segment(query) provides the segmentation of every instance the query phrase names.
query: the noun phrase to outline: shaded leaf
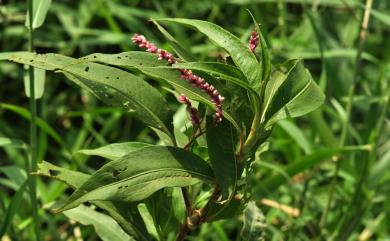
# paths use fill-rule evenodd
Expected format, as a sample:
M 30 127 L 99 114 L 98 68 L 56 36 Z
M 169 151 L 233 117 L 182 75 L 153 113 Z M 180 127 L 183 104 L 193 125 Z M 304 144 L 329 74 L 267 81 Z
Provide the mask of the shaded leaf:
M 224 200 L 231 199 L 231 197 L 234 193 L 236 188 L 237 176 L 237 162 L 235 152 L 235 146 L 234 133 L 232 128 L 228 122 L 224 121 L 220 123 L 216 126 L 213 117 L 208 117 L 206 124 L 206 135 L 207 143 L 211 166 L 215 174 L 217 182 L 220 188 Z

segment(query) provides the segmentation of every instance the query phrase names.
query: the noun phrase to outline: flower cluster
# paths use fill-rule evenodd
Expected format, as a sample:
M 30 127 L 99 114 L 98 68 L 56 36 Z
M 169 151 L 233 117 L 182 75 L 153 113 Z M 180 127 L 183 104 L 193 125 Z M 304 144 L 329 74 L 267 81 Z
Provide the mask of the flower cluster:
M 209 95 L 216 108 L 215 119 L 216 122 L 218 123 L 222 121 L 223 114 L 222 111 L 222 104 L 224 100 L 224 97 L 220 95 L 217 89 L 212 85 L 208 83 L 202 78 L 198 76 L 193 74 L 191 70 L 185 69 L 180 69 L 181 73 L 182 73 L 181 78 L 186 80 L 198 88 L 202 89 L 205 92 Z
M 187 69 L 178 69 L 181 73 L 181 78 L 186 80 L 209 95 L 216 108 L 215 119 L 216 123 L 222 122 L 223 115 L 222 104 L 224 100 L 224 97 L 220 95 L 217 89 L 212 85 L 208 83 L 202 78 L 192 73 L 192 71 Z M 154 44 L 148 41 L 144 36 L 139 34 L 135 34 L 132 38 L 133 43 L 137 44 L 141 48 L 145 48 L 147 52 L 158 53 L 158 59 L 160 60 L 164 59 L 170 64 L 174 64 L 178 63 L 172 54 L 165 50 L 157 48 Z M 190 105 L 188 98 L 181 94 L 181 100 L 179 97 L 179 101 L 188 105 L 187 100 Z M 187 101 L 183 101 L 185 97 Z M 192 113 L 190 113 L 191 117 L 192 119 Z
M 253 31 L 250 37 L 249 44 L 249 49 L 253 52 L 255 52 L 255 50 L 258 45 L 259 40 L 259 36 L 256 31 Z
M 189 99 L 185 95 L 181 94 L 178 99 L 179 102 L 187 105 L 187 110 L 190 114 L 190 118 L 193 125 L 194 126 L 200 127 L 200 119 L 198 115 L 197 111 L 192 105 Z

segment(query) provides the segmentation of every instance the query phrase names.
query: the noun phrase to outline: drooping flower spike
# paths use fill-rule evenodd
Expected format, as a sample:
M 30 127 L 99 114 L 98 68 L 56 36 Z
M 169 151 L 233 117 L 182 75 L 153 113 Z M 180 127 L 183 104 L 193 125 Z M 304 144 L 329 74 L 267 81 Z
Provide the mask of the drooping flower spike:
M 186 105 L 187 107 L 187 111 L 189 112 L 191 121 L 193 125 L 193 126 L 200 127 L 200 119 L 198 115 L 197 109 L 193 107 L 189 99 L 183 94 L 182 94 L 178 97 L 178 101 L 181 103 Z
M 249 49 L 253 52 L 255 52 L 255 50 L 258 45 L 259 40 L 259 36 L 257 32 L 255 31 L 253 31 L 250 37 L 249 44 Z
M 222 106 L 224 99 L 220 94 L 216 88 L 205 81 L 204 78 L 198 76 L 192 73 L 192 71 L 187 69 L 178 69 L 181 73 L 181 78 L 186 80 L 194 86 L 202 90 L 210 96 L 211 100 L 215 106 L 216 110 L 215 117 L 215 122 L 218 123 L 222 121 L 223 117 L 223 111 Z M 158 59 L 160 60 L 164 59 L 170 64 L 174 64 L 178 63 L 172 54 L 165 50 L 157 48 L 154 44 L 148 41 L 144 36 L 139 34 L 135 34 L 132 38 L 132 42 L 136 44 L 141 48 L 145 48 L 147 52 L 158 53 Z M 188 99 L 185 95 L 184 97 Z

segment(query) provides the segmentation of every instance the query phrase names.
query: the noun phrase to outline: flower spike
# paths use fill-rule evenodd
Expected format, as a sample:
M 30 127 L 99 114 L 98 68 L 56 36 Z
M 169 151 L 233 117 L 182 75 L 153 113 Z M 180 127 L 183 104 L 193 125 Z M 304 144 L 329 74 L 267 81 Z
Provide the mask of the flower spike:
M 187 69 L 178 69 L 181 73 L 181 78 L 186 80 L 194 86 L 202 90 L 209 95 L 211 99 L 215 106 L 216 111 L 215 115 L 215 119 L 216 123 L 222 122 L 223 114 L 222 104 L 224 100 L 224 97 L 220 95 L 217 89 L 212 85 L 206 82 L 205 79 L 192 73 L 192 71 Z M 161 60 L 165 59 L 169 64 L 174 64 L 178 63 L 172 54 L 165 50 L 157 48 L 154 44 L 148 41 L 144 36 L 139 34 L 135 34 L 131 39 L 133 43 L 137 44 L 140 48 L 144 48 L 147 52 L 154 53 L 158 53 L 158 59 Z M 186 104 L 190 107 L 191 119 L 194 120 L 192 114 L 191 104 L 188 98 L 183 95 L 179 96 L 179 101 Z M 250 42 L 250 46 L 254 45 L 253 49 L 257 46 L 258 35 L 256 39 L 252 33 Z

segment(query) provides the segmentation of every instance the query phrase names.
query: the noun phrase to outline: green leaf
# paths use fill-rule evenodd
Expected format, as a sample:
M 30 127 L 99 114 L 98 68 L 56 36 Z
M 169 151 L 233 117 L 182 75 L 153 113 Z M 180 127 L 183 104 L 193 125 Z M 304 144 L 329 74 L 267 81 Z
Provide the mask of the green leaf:
M 99 237 L 104 241 L 111 241 L 115 240 L 122 241 L 135 241 L 135 239 L 124 232 L 120 226 L 110 217 L 106 215 L 96 211 L 91 208 L 84 205 L 80 205 L 79 207 L 63 212 L 68 218 L 78 222 L 84 225 L 93 225 L 94 228 Z
M 267 224 L 266 225 L 266 220 L 261 210 L 257 207 L 255 201 L 250 201 L 252 202 L 249 202 L 244 212 L 244 222 L 243 227 L 241 231 L 241 240 L 244 241 L 264 241 L 265 239 L 265 232 Z
M 170 33 L 156 21 L 153 19 L 150 20 L 155 24 L 157 28 L 164 36 L 177 55 L 183 60 L 188 62 L 189 61 L 195 61 L 196 59 L 192 56 L 190 52 L 183 47 Z
M 116 160 L 122 157 L 131 152 L 141 148 L 143 147 L 150 146 L 150 144 L 138 142 L 125 142 L 121 143 L 114 143 L 101 147 L 94 149 L 86 149 L 80 150 L 74 153 L 74 155 L 76 158 L 84 156 L 92 156 L 90 155 L 99 156 L 112 160 Z
M 278 67 L 279 70 L 274 71 L 272 76 L 266 87 L 264 109 L 261 120 L 262 124 L 266 122 L 267 127 L 280 120 L 289 117 L 297 117 L 308 113 L 319 107 L 324 101 L 325 97 L 324 95 L 318 86 L 312 79 L 311 75 L 304 66 L 302 61 L 298 59 L 299 60 L 290 60 Z
M 308 141 L 303 132 L 297 125 L 290 121 L 286 120 L 282 120 L 278 122 L 278 124 L 291 138 L 295 140 L 299 147 L 301 147 L 305 154 L 311 154 L 312 150 L 312 144 Z
M 32 25 L 33 29 L 39 28 L 43 23 L 45 19 L 51 4 L 51 0 L 30 0 L 33 1 L 33 20 Z M 26 16 L 25 26 L 29 28 L 30 24 L 29 17 L 29 11 Z
M 27 179 L 20 187 L 15 194 L 3 218 L 1 218 L 2 220 L 0 227 L 0 239 L 5 235 L 11 223 L 14 216 L 19 210 L 21 202 L 23 198 L 23 194 L 28 184 Z
M 220 188 L 221 192 L 223 198 L 229 202 L 236 189 L 237 177 L 237 162 L 235 153 L 235 149 L 234 132 L 231 126 L 228 122 L 224 121 L 215 126 L 214 119 L 208 116 L 206 124 L 206 137 L 207 143 L 211 166 L 215 174 L 217 182 Z
M 7 177 L 11 180 L 19 187 L 23 185 L 27 178 L 27 175 L 25 171 L 21 168 L 17 166 L 0 166 L 0 172 L 4 173 Z
M 44 92 L 45 78 L 46 71 L 44 69 L 34 68 L 33 67 L 34 75 L 34 82 L 35 86 L 34 87 L 35 95 L 35 99 L 40 99 L 43 95 Z M 28 72 L 27 71 L 25 72 L 24 81 L 25 93 L 27 97 L 30 97 L 30 81 Z
M 155 21 L 165 21 L 178 23 L 186 25 L 194 28 L 200 32 L 204 34 L 213 42 L 227 51 L 238 68 L 242 69 L 241 70 L 247 78 L 252 87 L 256 90 L 258 90 L 260 86 L 261 76 L 261 71 L 255 56 L 249 49 L 248 46 L 244 45 L 236 36 L 219 26 L 212 23 L 206 21 L 189 19 L 177 18 L 162 18 Z
M 25 149 L 27 146 L 24 142 L 18 139 L 9 138 L 5 137 L 0 137 L 0 147 L 7 147 L 20 148 Z
M 148 197 L 156 191 L 166 187 L 179 187 L 192 185 L 202 181 L 207 182 L 214 182 L 213 174 L 209 165 L 199 157 L 191 153 L 178 148 L 159 146 L 150 146 L 134 151 L 120 159 L 108 163 L 101 168 L 96 172 L 79 188 L 72 194 L 64 207 L 58 211 L 63 211 L 75 207 L 84 202 L 95 200 L 104 200 L 132 202 L 142 200 Z
M 138 212 L 134 211 L 136 208 L 128 210 L 130 207 L 128 203 L 117 202 L 103 201 L 91 201 L 91 203 L 107 211 L 110 215 L 128 234 L 137 238 L 137 240 L 149 241 L 149 237 L 145 237 L 146 233 L 146 229 L 140 217 Z M 38 164 L 38 170 L 35 174 L 55 179 L 65 183 L 74 189 L 81 187 L 90 177 L 90 175 L 75 171 L 64 168 L 59 167 L 47 162 L 43 161 Z
M 155 54 L 144 52 L 131 51 L 117 54 L 92 54 L 80 59 L 80 61 L 88 62 L 92 61 L 106 64 L 128 68 L 136 68 L 146 75 L 154 79 L 168 83 L 180 94 L 184 94 L 189 98 L 200 102 L 215 110 L 214 104 L 211 101 L 209 96 L 204 92 L 197 88 L 196 88 L 186 81 L 180 78 L 180 72 L 171 68 L 165 61 L 159 61 L 157 55 Z M 241 132 L 241 128 L 237 123 L 232 114 L 225 110 L 224 113 L 225 118 L 230 121 L 239 132 Z
M 72 58 L 56 54 L 45 54 L 45 55 L 29 53 L 15 53 L 10 60 L 21 63 L 48 70 L 63 72 L 68 78 L 83 88 L 87 89 L 104 102 L 109 105 L 117 106 L 129 111 L 136 110 L 136 117 L 148 125 L 156 128 L 168 134 L 172 139 L 174 139 L 171 133 L 172 127 L 170 111 L 165 101 L 159 92 L 142 79 L 134 75 L 119 69 L 94 63 L 83 63 Z

